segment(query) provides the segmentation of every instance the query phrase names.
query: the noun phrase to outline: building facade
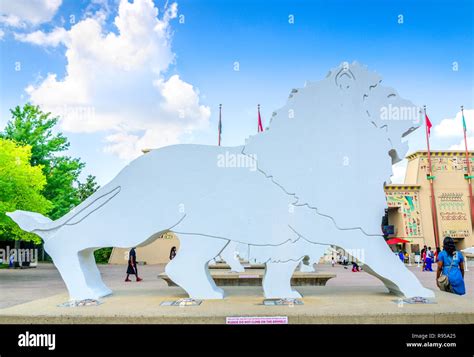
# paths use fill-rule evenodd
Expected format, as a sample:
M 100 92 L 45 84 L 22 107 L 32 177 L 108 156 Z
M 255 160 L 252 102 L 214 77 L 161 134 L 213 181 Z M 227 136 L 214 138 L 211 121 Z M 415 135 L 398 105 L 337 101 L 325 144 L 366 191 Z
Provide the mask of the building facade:
M 474 246 L 474 241 L 472 225 L 473 221 L 471 210 L 469 186 L 471 184 L 468 175 L 466 153 L 462 151 L 432 151 L 431 155 L 434 196 L 434 209 L 432 209 L 432 198 L 430 186 L 428 158 L 428 151 L 417 151 L 407 156 L 408 162 L 404 184 L 393 184 L 384 186 L 387 201 L 389 226 L 394 226 L 389 238 L 399 238 L 409 241 L 401 248 L 410 253 L 419 252 L 425 244 L 433 249 L 437 247 L 434 228 L 437 224 L 439 239 L 439 244 L 441 248 L 444 237 L 449 236 L 453 238 L 458 249 L 463 249 Z M 471 169 L 474 165 L 473 152 L 469 152 Z M 433 211 L 436 212 L 433 218 Z
M 144 245 L 136 248 L 137 261 L 147 264 L 167 264 L 170 260 L 170 254 L 173 247 L 177 250 L 179 249 L 179 240 L 176 235 L 171 232 L 168 232 L 164 234 L 153 236 L 149 241 L 144 243 Z M 118 264 L 124 265 L 128 263 L 128 258 L 129 248 L 113 248 L 112 253 L 109 259 L 109 264 Z

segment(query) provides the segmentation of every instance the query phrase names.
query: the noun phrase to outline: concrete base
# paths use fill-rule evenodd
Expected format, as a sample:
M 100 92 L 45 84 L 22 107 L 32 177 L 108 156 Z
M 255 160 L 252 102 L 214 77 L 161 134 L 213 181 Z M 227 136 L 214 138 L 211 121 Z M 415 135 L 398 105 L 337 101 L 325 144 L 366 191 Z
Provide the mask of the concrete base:
M 185 292 L 176 286 L 160 290 L 145 288 L 134 290 L 122 288 L 116 289 L 112 295 L 103 299 L 103 305 L 69 308 L 57 306 L 68 299 L 67 294 L 60 294 L 3 309 L 0 310 L 0 324 L 41 324 L 54 323 L 63 324 L 80 323 L 84 324 L 93 323 L 105 324 L 110 323 L 160 323 L 183 324 L 212 323 L 223 324 L 228 316 L 288 316 L 289 323 L 296 324 L 466 324 L 474 324 L 474 305 L 471 298 L 467 296 L 463 297 L 436 291 L 436 304 L 397 304 L 398 298 L 388 293 L 384 287 L 361 287 L 353 286 L 337 287 L 333 286 L 319 287 L 302 286 L 298 289 L 303 295 L 304 305 L 286 306 L 264 306 L 262 289 L 258 287 L 226 287 L 226 298 L 222 300 L 203 301 L 200 306 L 182 307 L 159 306 L 161 302 L 180 299 L 186 297 Z
M 217 286 L 262 286 L 262 282 L 264 274 L 264 270 L 259 270 L 255 269 L 241 273 L 232 272 L 221 269 L 217 269 L 215 270 L 210 270 L 211 275 Z M 328 273 L 303 272 L 297 271 L 293 275 L 291 281 L 291 286 L 325 286 L 328 280 L 336 277 L 336 274 Z M 168 276 L 166 273 L 162 273 L 157 276 L 162 279 L 170 286 L 177 286 Z

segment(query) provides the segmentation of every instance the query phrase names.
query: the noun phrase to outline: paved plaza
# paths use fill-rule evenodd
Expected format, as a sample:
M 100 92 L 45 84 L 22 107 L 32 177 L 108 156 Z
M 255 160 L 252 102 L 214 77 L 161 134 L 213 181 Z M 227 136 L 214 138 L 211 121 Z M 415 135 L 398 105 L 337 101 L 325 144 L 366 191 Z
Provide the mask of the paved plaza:
M 335 272 L 338 276 L 328 281 L 327 286 L 317 287 L 297 287 L 303 295 L 304 305 L 291 307 L 262 307 L 263 292 L 261 287 L 225 287 L 226 299 L 219 301 L 204 301 L 201 306 L 184 308 L 159 306 L 161 302 L 186 297 L 185 291 L 178 287 L 170 287 L 156 276 L 164 270 L 164 265 L 151 265 L 139 266 L 140 275 L 145 279 L 141 282 L 124 283 L 125 266 L 113 265 L 101 265 L 100 269 L 106 283 L 115 293 L 111 296 L 103 299 L 103 305 L 77 308 L 57 307 L 68 299 L 67 292 L 58 272 L 52 264 L 39 264 L 38 268 L 19 270 L 0 270 L 0 287 L 2 294 L 0 305 L 0 323 L 67 323 L 72 321 L 83 323 L 125 323 L 129 322 L 170 323 L 225 323 L 225 316 L 288 316 L 291 323 L 454 323 L 474 323 L 474 267 L 466 273 L 467 294 L 461 297 L 441 292 L 435 287 L 435 272 L 423 272 L 415 266 L 408 267 L 420 280 L 425 287 L 436 290 L 436 304 L 411 305 L 405 304 L 401 307 L 397 302 L 397 297 L 387 293 L 385 288 L 379 280 L 364 272 L 355 273 L 339 265 L 333 268 L 329 265 L 317 265 L 318 272 Z

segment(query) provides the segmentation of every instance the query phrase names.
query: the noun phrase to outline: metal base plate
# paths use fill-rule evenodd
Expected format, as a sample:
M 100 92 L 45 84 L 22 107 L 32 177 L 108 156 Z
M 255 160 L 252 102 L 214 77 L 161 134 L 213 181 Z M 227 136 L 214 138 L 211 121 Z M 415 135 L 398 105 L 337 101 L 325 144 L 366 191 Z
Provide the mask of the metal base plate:
M 97 306 L 103 303 L 102 301 L 91 299 L 87 299 L 83 300 L 75 300 L 66 302 L 62 304 L 58 305 L 58 307 L 76 307 L 93 306 Z
M 403 299 L 401 298 L 393 301 L 398 304 L 436 304 L 436 301 L 431 299 L 420 297 L 414 297 L 410 298 L 407 298 Z
M 299 299 L 295 299 L 290 298 L 286 299 L 266 299 L 263 301 L 263 305 L 268 306 L 287 306 L 292 307 L 296 305 L 304 305 L 303 301 Z
M 199 306 L 202 302 L 202 300 L 197 300 L 189 298 L 183 298 L 185 299 L 181 299 L 174 301 L 165 301 L 160 304 L 160 306 L 177 306 L 181 307 L 194 306 Z

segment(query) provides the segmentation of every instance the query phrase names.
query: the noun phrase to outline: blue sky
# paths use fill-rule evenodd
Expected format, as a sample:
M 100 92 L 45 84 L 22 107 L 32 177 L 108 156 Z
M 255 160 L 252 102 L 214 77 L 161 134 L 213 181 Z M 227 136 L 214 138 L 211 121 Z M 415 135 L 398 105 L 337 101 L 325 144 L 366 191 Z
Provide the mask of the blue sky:
M 283 105 L 291 89 L 303 86 L 305 81 L 322 79 L 329 70 L 344 61 L 359 61 L 382 75 L 385 84 L 396 88 L 400 95 L 419 105 L 426 104 L 433 124 L 438 126 L 432 138 L 432 149 L 448 149 L 460 144 L 462 132 L 449 133 L 442 129 L 460 124 L 458 113 L 461 103 L 467 110 L 468 126 L 474 127 L 473 54 L 473 1 L 374 0 L 370 1 L 246 0 L 235 2 L 220 0 L 194 0 L 178 1 L 177 11 L 164 21 L 165 1 L 154 1 L 166 30 L 143 40 L 144 44 L 152 43 L 157 49 L 151 57 L 138 64 L 122 76 L 120 61 L 135 61 L 133 55 L 140 50 L 141 33 L 133 33 L 133 41 L 122 38 L 119 48 L 131 47 L 129 58 L 126 53 L 117 61 L 112 54 L 104 60 L 100 54 L 89 55 L 94 41 L 109 51 L 101 38 L 90 34 L 84 21 L 88 18 L 98 19 L 102 36 L 113 33 L 117 36 L 125 35 L 117 29 L 115 21 L 120 4 L 118 0 L 99 0 L 89 1 L 55 0 L 38 9 L 24 9 L 21 1 L 2 1 L 0 8 L 0 68 L 0 127 L 10 118 L 8 109 L 30 100 L 48 107 L 55 96 L 54 105 L 78 105 L 74 98 L 63 94 L 83 77 L 79 73 L 95 73 L 83 85 L 76 95 L 86 97 L 81 104 L 94 109 L 94 120 L 102 121 L 98 128 L 92 123 L 83 124 L 69 121 L 61 128 L 71 140 L 71 155 L 80 156 L 87 164 L 85 172 L 96 175 L 101 183 L 107 182 L 123 167 L 140 145 L 158 144 L 181 142 L 215 144 L 219 102 L 223 104 L 223 144 L 228 145 L 242 144 L 247 136 L 256 132 L 256 104 L 261 103 L 264 125 L 273 111 Z M 167 95 L 167 87 L 171 96 L 174 88 L 188 88 L 188 95 L 179 100 L 179 107 L 186 111 L 185 129 L 180 129 L 170 111 L 175 101 Z M 68 83 L 59 83 L 58 89 L 52 89 L 43 84 L 49 73 L 55 73 L 57 82 L 61 82 L 68 74 L 67 64 L 74 60 L 77 76 Z M 141 8 L 122 5 L 130 24 L 151 9 L 144 0 Z M 424 148 L 423 132 L 419 131 L 410 140 L 410 150 Z M 56 44 L 46 39 L 56 29 L 61 39 Z M 163 48 L 174 55 L 174 60 L 161 59 Z M 150 76 L 155 76 L 161 84 L 152 88 Z M 66 57 L 66 50 L 79 55 L 73 59 Z M 46 36 L 26 37 L 32 33 L 40 31 Z M 470 141 L 474 149 L 474 131 L 470 132 Z M 163 32 L 169 40 L 160 43 Z M 133 120 L 135 107 L 141 113 Z M 21 70 L 15 71 L 16 62 L 21 63 Z M 294 15 L 294 24 L 289 23 L 289 15 Z M 130 102 L 126 108 L 120 108 L 124 101 Z M 143 134 L 149 127 L 153 128 L 148 135 Z M 239 71 L 234 70 L 235 62 L 239 63 Z M 75 23 L 70 23 L 71 15 L 75 16 Z M 111 81 L 117 81 L 117 86 L 111 87 Z M 33 89 L 24 91 L 31 84 Z M 109 117 L 122 118 L 115 121 Z

